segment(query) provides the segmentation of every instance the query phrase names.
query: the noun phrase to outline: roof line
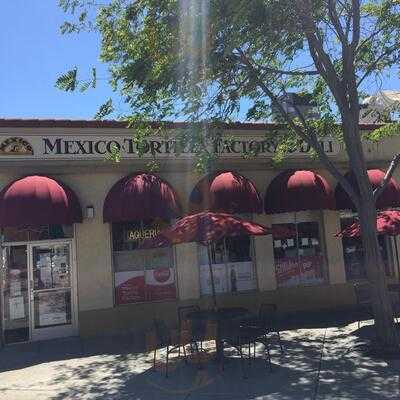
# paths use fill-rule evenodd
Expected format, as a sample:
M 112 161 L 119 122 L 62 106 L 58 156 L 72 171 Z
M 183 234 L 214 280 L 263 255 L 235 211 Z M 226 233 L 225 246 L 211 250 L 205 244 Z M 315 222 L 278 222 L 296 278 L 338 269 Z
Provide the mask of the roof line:
M 123 129 L 128 128 L 128 121 L 108 120 L 81 120 L 59 119 L 0 119 L 0 128 L 100 128 L 108 128 Z M 278 129 L 284 125 L 276 123 L 250 123 L 235 122 L 222 124 L 223 129 L 236 130 L 265 130 Z M 152 128 L 156 129 L 163 126 L 167 129 L 184 129 L 190 126 L 190 124 L 185 122 L 151 122 L 150 124 Z M 360 128 L 363 130 L 372 130 L 378 128 L 381 124 L 360 124 Z

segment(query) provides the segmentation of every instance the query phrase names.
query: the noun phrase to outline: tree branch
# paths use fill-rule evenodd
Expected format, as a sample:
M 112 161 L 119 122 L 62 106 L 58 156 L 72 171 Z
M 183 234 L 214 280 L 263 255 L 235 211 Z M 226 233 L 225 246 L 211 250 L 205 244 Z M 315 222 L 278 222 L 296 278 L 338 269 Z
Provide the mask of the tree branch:
M 379 186 L 375 189 L 373 193 L 375 201 L 376 201 L 383 192 L 392 177 L 395 170 L 400 162 L 400 152 L 393 157 L 393 158 L 387 170 L 383 179 Z
M 354 54 L 359 43 L 360 37 L 360 21 L 361 17 L 360 12 L 360 0 L 352 0 L 352 11 L 351 11 L 353 19 L 352 30 L 352 41 L 351 45 L 353 53 Z
M 342 84 L 336 72 L 334 65 L 323 47 L 323 43 L 318 34 L 318 30 L 312 15 L 312 7 L 309 0 L 305 1 L 301 0 L 296 1 L 297 10 L 303 29 L 307 39 L 310 52 L 317 69 L 328 85 L 339 107 L 345 107 L 346 105 L 345 99 L 342 93 Z
M 319 71 L 315 70 L 309 71 L 303 71 L 295 70 L 291 71 L 276 69 L 268 67 L 261 66 L 257 66 L 261 69 L 266 72 L 277 73 L 275 74 L 294 76 L 311 76 L 320 75 Z
M 396 42 L 396 44 L 392 46 L 389 48 L 379 56 L 371 63 L 367 66 L 366 71 L 363 76 L 359 79 L 357 86 L 358 88 L 361 84 L 370 74 L 376 67 L 378 64 L 384 57 L 389 56 L 399 49 L 399 46 Z
M 349 195 L 357 207 L 359 204 L 359 198 L 354 189 L 329 158 L 322 147 L 315 132 L 311 131 L 305 126 L 307 133 L 305 132 L 299 127 L 285 110 L 278 98 L 260 78 L 261 74 L 254 66 L 241 49 L 236 49 L 240 55 L 240 58 L 244 66 L 248 69 L 249 75 L 270 99 L 272 103 L 276 106 L 290 127 L 297 135 L 314 149 L 320 160 L 325 166 L 331 174 L 342 186 Z M 307 124 L 303 116 L 301 116 L 302 123 Z
M 339 17 L 336 10 L 336 0 L 328 0 L 328 10 L 330 18 L 335 29 L 338 35 L 338 37 L 341 42 L 341 43 L 346 44 L 348 43 L 348 38 L 345 34 L 341 25 Z

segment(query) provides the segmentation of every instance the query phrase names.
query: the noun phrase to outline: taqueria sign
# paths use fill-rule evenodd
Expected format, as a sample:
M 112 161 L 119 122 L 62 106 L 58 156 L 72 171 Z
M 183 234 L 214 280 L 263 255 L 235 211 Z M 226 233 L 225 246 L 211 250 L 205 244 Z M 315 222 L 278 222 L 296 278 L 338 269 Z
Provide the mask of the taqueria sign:
M 139 144 L 135 142 L 133 138 L 128 136 L 72 136 L 68 135 L 62 136 L 22 136 L 0 136 L 0 155 L 9 158 L 70 159 L 98 159 L 103 158 L 115 149 L 119 151 L 123 159 L 138 158 L 139 149 L 144 157 L 169 158 L 167 157 L 189 158 L 193 157 L 193 150 L 189 147 L 182 147 L 179 142 L 173 139 L 167 140 L 156 138 L 148 138 Z M 238 137 L 224 138 L 213 144 L 211 150 L 224 157 L 241 157 L 248 154 L 255 154 L 259 157 L 271 157 L 277 152 L 277 144 L 262 137 Z M 327 138 L 320 142 L 324 150 L 329 155 L 336 155 L 340 149 L 339 145 L 332 139 Z M 292 151 L 292 156 L 306 156 L 310 151 L 310 147 L 305 143 L 300 143 L 298 147 Z

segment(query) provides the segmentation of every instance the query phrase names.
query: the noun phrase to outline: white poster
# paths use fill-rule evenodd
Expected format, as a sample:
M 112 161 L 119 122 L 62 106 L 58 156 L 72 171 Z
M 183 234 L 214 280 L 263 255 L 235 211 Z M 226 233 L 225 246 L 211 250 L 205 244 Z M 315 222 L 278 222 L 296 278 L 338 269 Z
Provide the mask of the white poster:
M 39 293 L 37 298 L 39 311 L 39 324 L 41 327 L 45 326 L 54 325 L 58 325 L 67 323 L 66 302 L 65 296 L 66 296 L 65 292 L 52 292 L 48 293 Z
M 10 297 L 16 297 L 21 295 L 21 282 L 18 280 L 12 280 L 11 279 L 9 288 L 10 290 Z
M 42 284 L 42 287 L 40 287 L 41 289 L 44 288 L 52 288 L 53 286 L 52 271 L 51 267 L 46 265 L 47 266 L 42 266 L 39 271 L 40 271 L 40 280 Z
M 9 298 L 10 318 L 12 320 L 23 318 L 25 317 L 24 300 L 23 296 L 18 296 L 20 297 L 13 297 Z
M 223 293 L 228 291 L 228 286 L 226 268 L 226 264 L 213 264 L 212 267 L 215 289 L 216 293 Z M 212 294 L 212 287 L 209 268 L 209 265 L 200 265 L 200 284 L 201 294 L 206 295 Z
M 227 266 L 228 273 L 229 291 L 232 292 L 253 290 L 256 289 L 256 281 L 253 267 L 253 263 L 251 262 L 244 262 L 228 263 Z

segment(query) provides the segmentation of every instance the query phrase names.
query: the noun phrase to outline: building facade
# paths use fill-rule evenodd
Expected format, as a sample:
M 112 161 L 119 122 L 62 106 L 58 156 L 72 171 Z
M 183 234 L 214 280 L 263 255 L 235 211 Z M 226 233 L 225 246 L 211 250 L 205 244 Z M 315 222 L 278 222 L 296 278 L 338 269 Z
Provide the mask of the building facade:
M 171 139 L 152 137 L 146 140 L 144 157 L 138 157 L 131 130 L 125 128 L 123 123 L 110 121 L 0 120 L 0 225 L 2 229 L 1 320 L 3 344 L 76 335 L 87 336 L 125 332 L 144 332 L 152 325 L 154 318 L 161 318 L 171 325 L 176 325 L 178 306 L 197 304 L 205 308 L 211 306 L 211 290 L 206 248 L 195 243 L 145 250 L 140 248 L 140 241 L 154 236 L 181 216 L 206 209 L 233 213 L 271 227 L 274 234 L 255 238 L 227 238 L 214 244 L 211 250 L 218 304 L 222 306 L 243 306 L 255 311 L 261 303 L 275 303 L 281 312 L 350 306 L 355 303 L 353 283 L 365 280 L 360 239 L 340 239 L 334 235 L 356 218 L 351 203 L 325 169 L 309 155 L 307 145 L 301 145 L 277 168 L 271 161 L 276 147 L 265 138 L 265 131 L 277 127 L 260 124 L 232 124 L 225 127 L 225 136 L 214 148 L 220 154 L 217 171 L 204 177 L 195 172 L 193 156 L 188 149 L 178 149 L 173 134 L 184 126 L 178 123 L 170 125 Z M 364 143 L 371 184 L 375 184 L 400 146 L 400 138 L 391 138 L 380 144 Z M 379 237 L 388 280 L 399 280 L 396 237 Z M 326 139 L 322 144 L 327 155 L 343 172 L 351 175 L 343 148 L 332 139 Z M 377 204 L 380 209 L 399 207 L 400 192 L 396 181 L 400 178 L 398 171 Z M 146 163 L 156 154 L 160 168 L 156 173 L 146 172 Z M 115 148 L 121 151 L 121 162 L 106 161 L 107 154 Z M 253 150 L 258 154 L 253 157 L 243 157 Z M 362 126 L 367 131 L 375 126 Z

